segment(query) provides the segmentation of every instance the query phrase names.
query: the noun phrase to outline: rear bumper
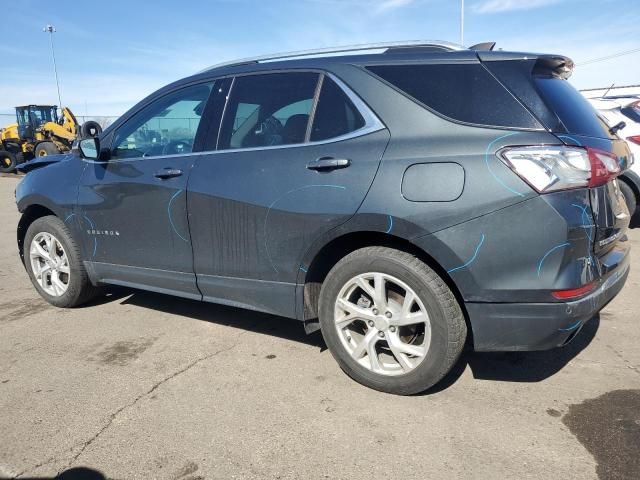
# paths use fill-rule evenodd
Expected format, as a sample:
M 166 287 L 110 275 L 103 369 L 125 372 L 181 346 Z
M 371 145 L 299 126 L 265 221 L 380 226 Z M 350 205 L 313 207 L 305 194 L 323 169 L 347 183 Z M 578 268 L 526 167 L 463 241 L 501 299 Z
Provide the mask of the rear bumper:
M 466 306 L 473 332 L 474 347 L 476 351 L 519 351 L 544 350 L 561 346 L 569 342 L 588 320 L 592 318 L 612 300 L 623 288 L 629 272 L 629 252 L 627 247 L 623 252 L 618 251 L 616 265 L 603 266 L 607 272 L 599 287 L 589 295 L 574 301 L 557 303 L 467 303 Z

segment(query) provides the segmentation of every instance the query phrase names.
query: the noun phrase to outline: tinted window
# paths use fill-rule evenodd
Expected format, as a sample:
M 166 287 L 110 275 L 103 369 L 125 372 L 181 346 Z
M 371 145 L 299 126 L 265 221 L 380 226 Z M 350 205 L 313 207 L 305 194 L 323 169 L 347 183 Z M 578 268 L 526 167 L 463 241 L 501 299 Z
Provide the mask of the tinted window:
M 640 102 L 636 102 L 621 109 L 621 112 L 627 117 L 635 122 L 640 123 Z
M 325 75 L 315 114 L 310 141 L 320 141 L 344 135 L 359 129 L 365 125 L 365 121 L 343 90 L 333 81 Z
M 314 73 L 300 72 L 243 76 L 235 79 L 226 111 L 220 138 L 219 149 L 233 149 L 293 144 L 305 142 L 311 112 L 319 75 Z
M 113 143 L 112 156 L 116 158 L 131 158 L 190 153 L 193 149 L 193 145 L 203 110 L 211 90 L 211 84 L 189 87 L 160 98 L 146 107 L 120 128 Z
M 426 106 L 443 115 L 455 120 L 479 125 L 530 128 L 539 128 L 540 126 L 533 116 L 523 107 L 514 98 L 481 64 L 438 64 L 436 65 L 392 65 L 367 67 L 374 73 Z
M 596 111 L 588 101 L 567 81 L 553 77 L 534 77 L 534 81 L 539 92 L 546 104 L 554 111 L 569 133 L 595 137 L 609 138 L 608 128 L 598 116 Z

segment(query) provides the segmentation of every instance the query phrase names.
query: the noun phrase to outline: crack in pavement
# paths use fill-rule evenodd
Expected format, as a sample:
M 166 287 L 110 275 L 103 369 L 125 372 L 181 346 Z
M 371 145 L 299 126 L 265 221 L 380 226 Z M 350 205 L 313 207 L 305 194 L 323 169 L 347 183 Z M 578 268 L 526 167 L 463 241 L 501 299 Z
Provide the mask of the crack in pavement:
M 71 467 L 74 463 L 84 452 L 88 447 L 92 444 L 110 427 L 117 416 L 123 411 L 133 406 L 145 397 L 151 394 L 161 386 L 167 382 L 186 372 L 195 366 L 217 355 L 231 350 L 238 345 L 238 339 L 250 330 L 245 330 L 236 337 L 236 341 L 230 346 L 198 358 L 179 370 L 166 377 L 162 380 L 156 383 L 146 392 L 138 396 L 131 402 L 116 410 L 110 417 L 106 425 L 93 436 L 83 444 L 80 450 L 71 460 L 64 469 L 58 472 L 58 476 L 63 471 Z
M 120 413 L 129 408 L 134 406 L 141 400 L 151 394 L 164 384 L 169 381 L 188 371 L 195 366 L 207 360 L 220 354 L 231 350 L 236 347 L 239 343 L 238 339 L 243 335 L 250 332 L 250 329 L 247 329 L 236 336 L 236 340 L 231 346 L 221 349 L 198 358 L 154 384 L 151 388 L 120 408 L 110 415 L 106 424 L 94 435 L 89 439 L 81 444 L 72 446 L 70 450 L 73 451 L 77 446 L 81 446 L 80 450 L 71 459 L 64 468 L 57 472 L 57 476 L 71 467 L 90 445 L 91 445 L 111 426 Z M 46 461 L 24 470 L 13 478 L 18 478 L 28 472 L 37 469 L 58 459 L 54 457 Z
M 640 369 L 628 360 L 619 352 L 612 346 L 606 343 L 606 347 L 612 351 L 616 356 L 626 364 L 626 367 L 638 374 L 640 374 Z

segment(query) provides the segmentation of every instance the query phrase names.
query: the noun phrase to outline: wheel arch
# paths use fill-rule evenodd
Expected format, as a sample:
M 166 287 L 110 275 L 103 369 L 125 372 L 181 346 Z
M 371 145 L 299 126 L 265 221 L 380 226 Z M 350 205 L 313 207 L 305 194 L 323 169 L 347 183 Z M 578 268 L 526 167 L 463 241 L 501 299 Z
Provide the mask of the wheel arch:
M 24 240 L 27 230 L 32 223 L 39 218 L 47 216 L 57 216 L 54 212 L 45 206 L 40 204 L 32 204 L 25 209 L 18 223 L 17 232 L 17 241 L 20 257 L 24 264 Z
M 318 303 L 321 286 L 328 273 L 338 261 L 346 255 L 354 251 L 365 247 L 378 246 L 392 248 L 414 255 L 435 271 L 449 287 L 459 303 L 465 317 L 471 342 L 472 330 L 461 292 L 447 271 L 437 262 L 433 256 L 407 239 L 378 231 L 361 231 L 347 233 L 332 239 L 319 249 L 313 257 L 307 269 L 301 271 L 303 278 L 299 285 L 300 294 L 297 298 L 299 317 L 304 322 L 307 333 L 311 333 L 319 329 L 318 316 Z

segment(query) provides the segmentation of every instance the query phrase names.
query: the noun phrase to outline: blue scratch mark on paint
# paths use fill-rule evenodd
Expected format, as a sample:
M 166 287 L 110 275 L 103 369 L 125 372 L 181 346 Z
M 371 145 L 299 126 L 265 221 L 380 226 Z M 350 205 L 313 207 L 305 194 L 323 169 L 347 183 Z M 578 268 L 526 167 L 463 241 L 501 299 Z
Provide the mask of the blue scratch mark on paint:
M 564 135 L 558 135 L 557 137 L 561 139 L 564 138 L 568 139 L 574 142 L 579 146 L 582 146 L 582 143 L 578 140 L 570 136 Z
M 328 184 L 314 184 L 310 185 L 307 185 L 290 190 L 285 193 L 272 202 L 269 206 L 264 220 L 263 229 L 264 245 L 268 260 L 272 267 L 275 272 L 279 274 L 279 271 L 273 262 L 268 248 L 267 241 L 267 224 L 270 213 L 275 204 L 281 200 L 288 195 L 292 193 L 310 188 L 332 188 L 337 189 L 346 190 L 345 186 L 336 185 Z
M 570 243 L 566 242 L 564 243 L 556 246 L 551 249 L 543 256 L 539 262 L 537 270 L 538 277 L 540 277 L 541 273 L 542 266 L 547 257 L 556 250 L 570 246 Z
M 386 232 L 387 234 L 391 232 L 393 228 L 393 218 L 390 214 L 388 217 L 389 221 L 389 226 Z
M 65 218 L 64 223 L 65 223 L 71 218 L 76 215 L 74 214 L 76 213 L 72 213 L 70 214 Z
M 485 163 L 489 172 L 493 176 L 495 180 L 499 183 L 505 188 L 515 194 L 523 198 L 525 195 L 513 189 L 505 184 L 493 171 L 490 166 L 489 162 L 489 158 L 491 147 L 498 141 L 505 138 L 519 134 L 516 132 L 501 136 L 492 141 L 487 147 L 485 154 Z
M 485 240 L 485 234 L 482 234 L 479 242 L 471 259 L 464 264 L 458 267 L 453 268 L 449 270 L 447 270 L 447 273 L 451 273 L 465 268 L 475 261 L 479 252 L 479 251 Z
M 559 331 L 566 332 L 574 330 L 579 327 L 582 323 L 581 319 L 580 321 L 578 321 L 574 324 L 566 328 L 563 328 L 557 330 Z
M 94 245 L 92 257 L 95 257 L 97 250 L 97 237 L 94 235 L 93 241 L 94 239 Z M 89 224 L 92 230 L 95 230 L 95 227 L 93 223 L 90 218 L 89 218 L 85 215 L 83 215 L 83 217 Z
M 302 266 L 300 266 L 299 269 L 305 273 L 309 272 L 308 271 L 307 269 Z
M 587 231 L 587 235 L 591 243 L 593 242 L 592 234 L 591 229 L 595 227 L 589 220 L 589 216 L 587 212 L 587 207 L 576 204 L 572 204 L 572 206 L 577 208 L 581 210 L 583 215 L 581 217 L 583 221 L 582 229 L 583 227 Z
M 189 242 L 189 240 L 180 234 L 176 228 L 172 218 L 171 210 L 172 204 L 176 197 L 181 194 L 183 191 L 182 189 L 176 192 L 170 199 L 167 207 L 167 211 L 170 224 L 175 234 L 179 237 L 186 242 Z

